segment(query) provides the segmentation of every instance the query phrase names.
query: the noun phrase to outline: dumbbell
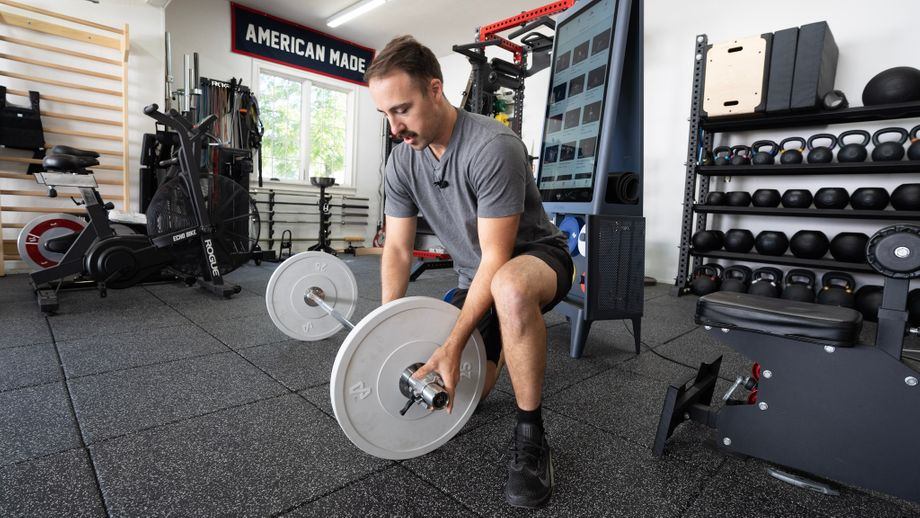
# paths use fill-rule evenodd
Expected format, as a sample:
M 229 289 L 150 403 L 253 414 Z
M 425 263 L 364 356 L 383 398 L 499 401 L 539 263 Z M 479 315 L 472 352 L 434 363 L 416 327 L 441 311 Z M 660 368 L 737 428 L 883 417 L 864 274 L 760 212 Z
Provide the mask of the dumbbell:
M 333 365 L 330 382 L 330 395 L 335 416 L 344 433 L 357 447 L 374 456 L 393 460 L 413 458 L 432 451 L 450 440 L 467 422 L 478 404 L 484 386 L 486 363 L 484 343 L 477 330 L 464 347 L 460 362 L 460 378 L 454 391 L 453 412 L 439 411 L 451 403 L 439 377 L 433 373 L 420 380 L 411 377 L 448 338 L 459 314 L 459 309 L 442 300 L 428 297 L 405 297 L 381 306 L 356 323 L 350 321 L 358 301 L 356 280 L 347 265 L 335 256 L 311 250 L 289 258 L 274 271 L 266 289 L 266 306 L 273 323 L 286 335 L 302 341 L 324 340 L 347 328 L 349 332 L 338 351 Z

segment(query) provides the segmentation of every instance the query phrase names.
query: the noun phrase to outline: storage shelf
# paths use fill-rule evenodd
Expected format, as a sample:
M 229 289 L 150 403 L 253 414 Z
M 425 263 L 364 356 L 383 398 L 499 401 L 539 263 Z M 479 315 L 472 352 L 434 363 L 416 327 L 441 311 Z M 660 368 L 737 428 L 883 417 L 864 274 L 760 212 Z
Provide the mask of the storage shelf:
M 722 117 L 711 119 L 704 118 L 700 120 L 700 125 L 704 130 L 712 132 L 730 132 L 823 125 L 920 117 L 920 103 L 905 103 L 879 106 L 857 107 L 831 111 L 809 112 L 785 114 L 748 114 L 740 116 Z
M 876 270 L 866 263 L 852 263 L 842 262 L 830 259 L 803 259 L 789 255 L 775 256 L 747 253 L 735 253 L 724 251 L 715 251 L 704 253 L 691 249 L 690 254 L 694 256 L 752 262 L 768 264 L 809 267 L 818 269 L 877 274 Z
M 880 162 L 843 163 L 779 165 L 705 166 L 696 166 L 696 173 L 703 176 L 776 176 L 799 175 L 830 175 L 853 174 L 885 174 L 920 173 L 920 161 L 904 161 Z
M 816 209 L 812 208 L 804 209 L 791 208 L 716 206 L 694 204 L 693 209 L 696 213 L 719 214 L 752 215 L 787 217 L 839 218 L 848 219 L 872 219 L 879 220 L 912 221 L 920 220 L 920 211 L 872 210 L 834 209 Z

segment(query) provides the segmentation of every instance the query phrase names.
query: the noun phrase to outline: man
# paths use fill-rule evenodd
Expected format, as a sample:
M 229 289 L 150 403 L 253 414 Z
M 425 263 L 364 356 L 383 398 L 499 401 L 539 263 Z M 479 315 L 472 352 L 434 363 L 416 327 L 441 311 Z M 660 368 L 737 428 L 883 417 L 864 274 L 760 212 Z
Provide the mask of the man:
M 444 95 L 440 65 L 431 51 L 407 35 L 393 40 L 379 53 L 365 74 L 375 106 L 388 118 L 393 134 L 405 142 L 392 151 L 385 172 L 387 238 L 382 259 L 382 303 L 405 296 L 412 257 L 417 216 L 420 212 L 452 257 L 459 277 L 459 289 L 452 302 L 462 310 L 448 339 L 415 374 L 420 378 L 433 371 L 439 374 L 452 398 L 460 374 L 459 362 L 463 348 L 477 325 L 484 335 L 488 361 L 483 398 L 496 384 L 502 359 L 507 364 L 518 408 L 505 493 L 510 505 L 535 508 L 547 503 L 552 491 L 552 461 L 541 415 L 541 394 L 546 361 L 546 328 L 542 316 L 565 296 L 571 286 L 573 265 L 561 232 L 547 220 L 523 143 L 511 130 L 492 118 L 466 112 L 451 106 Z

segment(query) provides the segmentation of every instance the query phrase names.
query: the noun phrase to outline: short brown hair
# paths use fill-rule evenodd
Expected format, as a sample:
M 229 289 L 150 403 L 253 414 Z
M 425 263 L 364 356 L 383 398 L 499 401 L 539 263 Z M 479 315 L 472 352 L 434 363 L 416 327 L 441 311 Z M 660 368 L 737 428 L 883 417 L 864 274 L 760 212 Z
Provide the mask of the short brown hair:
M 431 79 L 437 79 L 443 82 L 443 78 L 439 62 L 431 50 L 421 44 L 410 35 L 406 35 L 392 39 L 374 59 L 364 75 L 364 79 L 367 83 L 373 78 L 385 77 L 396 71 L 402 71 L 409 75 L 423 91 L 427 86 Z

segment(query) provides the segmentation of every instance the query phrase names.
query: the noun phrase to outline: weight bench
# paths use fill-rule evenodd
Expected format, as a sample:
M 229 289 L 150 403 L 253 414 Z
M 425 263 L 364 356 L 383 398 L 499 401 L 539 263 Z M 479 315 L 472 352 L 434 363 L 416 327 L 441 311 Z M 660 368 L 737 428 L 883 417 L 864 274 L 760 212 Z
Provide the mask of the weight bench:
M 716 410 L 710 406 L 722 359 L 702 364 L 696 376 L 667 390 L 653 450 L 656 456 L 664 454 L 666 440 L 680 424 L 689 419 L 714 428 L 714 442 L 721 451 L 755 457 L 821 477 L 876 490 L 920 503 L 920 384 L 920 374 L 901 359 L 904 334 L 919 332 L 907 327 L 906 300 L 910 279 L 920 275 L 920 227 L 902 226 L 884 228 L 871 239 L 867 248 L 870 265 L 886 276 L 876 344 L 858 344 L 862 321 L 861 313 L 851 309 L 730 292 L 718 292 L 699 298 L 695 319 L 712 335 L 756 363 L 751 376 L 740 378 L 724 397 L 725 406 Z M 751 392 L 746 400 L 728 399 L 742 383 Z

